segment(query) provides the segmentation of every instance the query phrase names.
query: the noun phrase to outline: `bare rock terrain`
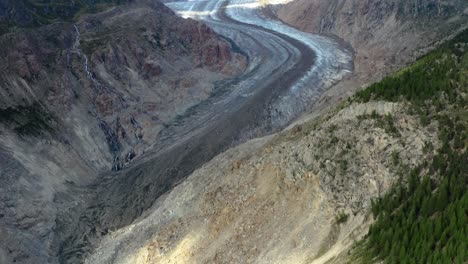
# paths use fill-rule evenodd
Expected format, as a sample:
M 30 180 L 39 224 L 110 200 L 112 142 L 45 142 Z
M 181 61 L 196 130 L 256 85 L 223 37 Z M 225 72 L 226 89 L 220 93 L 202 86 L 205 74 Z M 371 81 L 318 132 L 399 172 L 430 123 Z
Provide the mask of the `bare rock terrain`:
M 438 146 L 436 125 L 422 127 L 417 116 L 409 115 L 402 104 L 373 102 L 369 103 L 345 105 L 323 117 L 309 121 L 277 135 L 255 140 L 225 152 L 206 164 L 169 193 L 160 199 L 149 212 L 129 226 L 111 233 L 105 238 L 87 263 L 323 263 L 339 254 L 364 234 L 371 218 L 367 213 L 370 206 L 370 199 L 386 191 L 397 178 L 399 168 L 418 165 L 432 153 L 423 152 L 424 142 L 430 142 Z M 396 132 L 382 125 L 385 116 L 392 116 Z M 344 223 L 337 220 L 340 213 L 346 214 L 348 218 Z M 398 153 L 398 160 L 392 159 Z

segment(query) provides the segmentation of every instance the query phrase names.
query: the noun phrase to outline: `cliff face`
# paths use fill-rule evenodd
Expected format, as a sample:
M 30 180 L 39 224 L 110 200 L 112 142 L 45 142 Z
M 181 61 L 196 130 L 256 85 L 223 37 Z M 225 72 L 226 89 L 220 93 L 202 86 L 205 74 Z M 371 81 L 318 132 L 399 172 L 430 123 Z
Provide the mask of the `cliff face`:
M 58 19 L 47 26 L 19 28 L 0 36 L 0 174 L 0 262 L 41 263 L 55 262 L 60 238 L 57 234 L 65 228 L 59 224 L 77 221 L 75 213 L 79 211 L 87 196 L 87 190 L 80 187 L 93 183 L 101 172 L 120 169 L 151 149 L 158 140 L 158 133 L 163 126 L 188 108 L 208 97 L 214 88 L 214 82 L 235 75 L 243 70 L 245 57 L 231 51 L 231 45 L 220 38 L 209 28 L 201 23 L 176 17 L 169 9 L 156 1 L 138 1 L 132 4 L 118 6 L 103 12 L 90 15 L 83 14 L 73 23 L 66 19 Z M 33 1 L 1 1 L 16 17 L 23 13 L 18 6 L 27 6 Z M 89 7 L 84 1 L 71 1 L 84 7 Z M 58 4 L 62 1 L 49 2 Z
M 448 0 L 444 1 L 430 0 L 407 1 L 401 0 L 360 1 L 356 0 L 334 0 L 330 1 L 310 0 L 295 0 L 279 8 L 277 14 L 280 19 L 305 31 L 316 33 L 336 35 L 352 46 L 355 51 L 355 71 L 353 77 L 330 90 L 323 101 L 330 100 L 346 93 L 351 94 L 357 88 L 378 80 L 390 73 L 414 60 L 429 49 L 435 42 L 453 34 L 468 23 L 468 2 L 460 0 Z

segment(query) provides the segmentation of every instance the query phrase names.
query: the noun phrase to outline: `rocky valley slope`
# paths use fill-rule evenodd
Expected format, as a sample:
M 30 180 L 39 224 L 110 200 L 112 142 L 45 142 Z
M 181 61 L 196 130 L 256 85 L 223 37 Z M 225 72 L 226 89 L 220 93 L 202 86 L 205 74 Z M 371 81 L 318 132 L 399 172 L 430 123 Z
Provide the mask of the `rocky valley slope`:
M 466 87 L 467 43 L 466 34 L 440 51 L 340 104 L 336 103 L 366 84 L 374 82 L 410 62 L 465 26 L 468 19 L 465 0 L 437 1 L 293 1 L 281 7 L 275 6 L 273 15 L 303 30 L 337 37 L 355 49 L 355 72 L 346 80 L 335 85 L 312 109 L 314 117 L 306 117 L 300 124 L 273 136 L 257 139 L 225 152 L 199 168 L 201 164 L 229 146 L 219 139 L 244 120 L 248 114 L 257 117 L 249 108 L 203 138 L 195 136 L 184 145 L 161 144 L 174 133 L 173 126 L 197 115 L 180 116 L 198 105 L 210 105 L 209 97 L 250 68 L 252 60 L 263 50 L 243 51 L 230 39 L 221 37 L 203 23 L 178 17 L 158 1 L 145 0 L 133 1 L 20 1 L 0 0 L 0 176 L 0 263 L 342 263 L 368 260 L 359 252 L 370 252 L 370 263 L 397 255 L 408 246 L 394 241 L 396 250 L 377 243 L 383 250 L 368 245 L 367 234 L 371 223 L 385 219 L 385 212 L 398 210 L 390 206 L 375 206 L 373 198 L 395 193 L 395 182 L 406 186 L 406 172 L 419 167 L 418 177 L 427 174 L 433 179 L 425 194 L 438 193 L 444 175 L 430 166 L 447 168 L 456 157 L 466 158 Z M 444 235 L 447 240 L 456 242 L 431 244 L 427 248 L 458 248 L 459 236 Z M 377 222 L 369 235 L 387 237 L 382 223 Z M 241 33 L 233 33 L 233 39 L 255 39 Z M 333 109 L 317 117 L 317 111 L 331 104 Z M 277 33 L 279 49 L 289 48 Z M 456 213 L 455 223 L 447 233 L 464 221 Z M 301 56 L 293 46 L 286 57 Z M 449 201 L 459 206 L 464 200 L 458 196 Z M 252 94 L 239 93 L 238 98 L 247 98 Z M 203 7 L 217 1 L 201 1 Z M 436 211 L 430 220 L 444 213 Z M 268 111 L 275 112 L 275 107 L 267 105 Z M 392 223 L 395 231 L 404 228 Z M 363 238 L 363 246 L 353 244 Z M 401 253 L 413 256 L 413 250 Z M 453 133 L 447 127 L 456 127 Z
M 306 121 L 276 135 L 252 141 L 223 153 L 205 165 L 163 197 L 143 216 L 127 227 L 110 233 L 85 263 L 383 263 L 465 263 L 468 258 L 466 249 L 468 190 L 468 168 L 466 164 L 468 137 L 467 100 L 468 34 L 467 30 L 453 40 L 444 44 L 412 65 L 360 92 L 326 114 Z
M 225 152 L 206 164 L 168 194 L 159 199 L 152 209 L 127 227 L 108 234 L 86 263 L 379 263 L 383 260 L 422 263 L 463 263 L 467 257 L 465 251 L 453 250 L 448 259 L 441 253 L 445 247 L 455 249 L 466 246 L 463 241 L 467 214 L 456 213 L 452 230 L 445 221 L 443 231 L 451 236 L 445 240 L 438 237 L 409 244 L 409 239 L 403 239 L 404 233 L 390 233 L 394 230 L 409 232 L 408 226 L 415 230 L 424 224 L 430 225 L 447 218 L 444 211 L 435 208 L 432 215 L 417 213 L 419 221 L 395 223 L 378 214 L 371 214 L 374 198 L 382 197 L 401 199 L 385 205 L 397 215 L 400 202 L 407 208 L 422 208 L 421 201 L 413 198 L 410 193 L 406 199 L 394 193 L 405 193 L 410 173 L 422 178 L 429 175 L 431 188 L 425 194 L 444 192 L 443 182 L 453 180 L 437 168 L 441 167 L 453 172 L 462 189 L 447 203 L 447 207 L 461 209 L 466 205 L 466 186 L 467 167 L 459 164 L 466 158 L 466 59 L 467 31 L 462 36 L 393 76 L 378 83 L 323 115 L 311 119 L 306 117 L 303 123 L 274 136 L 255 140 Z M 376 32 L 382 36 L 393 30 L 405 35 L 390 48 L 382 38 L 375 40 L 373 36 L 351 43 L 358 53 L 383 47 L 382 57 L 368 56 L 369 63 L 383 63 L 380 68 L 358 72 L 353 82 L 344 82 L 351 91 L 363 83 L 371 82 L 413 60 L 413 53 L 422 54 L 436 46 L 431 44 L 454 34 L 466 25 L 466 16 L 458 9 L 448 9 L 455 13 L 440 13 L 439 21 L 448 22 L 433 28 L 434 35 L 420 37 L 428 28 L 398 18 L 398 23 L 390 25 L 378 22 Z M 395 251 L 383 245 L 362 247 L 355 244 L 362 239 L 366 244 L 370 224 L 377 221 L 370 234 L 377 233 L 392 242 Z M 375 22 L 383 17 L 397 14 L 392 7 L 369 19 Z M 412 43 L 402 61 L 386 60 L 390 56 L 400 59 L 398 51 L 405 50 L 405 43 Z M 356 28 L 362 33 L 370 31 L 366 25 L 357 22 Z M 411 219 L 406 213 L 418 210 L 403 211 L 402 219 Z M 425 17 L 418 12 L 414 14 L 414 21 Z M 336 26 L 346 28 L 348 24 L 340 22 Z M 414 190 L 428 187 L 426 178 L 426 187 L 407 187 Z M 359 12 L 354 19 L 363 19 Z M 355 67 L 363 67 L 358 60 Z M 453 171 L 448 164 L 456 164 Z
M 162 127 L 180 113 L 208 97 L 217 82 L 242 72 L 246 62 L 245 56 L 232 52 L 231 44 L 222 39 L 202 23 L 176 17 L 168 8 L 156 1 L 134 1 L 130 4 L 120 5 L 95 14 L 86 14 L 84 9 L 119 4 L 124 1 L 92 1 L 93 5 L 83 1 L 55 1 L 44 3 L 37 1 L 1 1 L 0 20 L 9 28 L 0 37 L 0 163 L 0 214 L 0 263 L 53 263 L 57 261 L 57 253 L 63 243 L 63 234 L 75 228 L 73 223 L 79 220 L 77 215 L 90 193 L 89 185 L 97 180 L 102 172 L 121 169 L 148 150 L 158 141 L 157 136 Z M 44 22 L 39 15 L 47 17 L 48 21 Z
M 315 108 L 320 109 L 323 105 L 336 104 L 343 94 L 351 95 L 358 88 L 374 82 L 406 65 L 431 49 L 440 41 L 448 36 L 456 34 L 461 28 L 465 27 L 468 20 L 468 2 L 461 0 L 422 0 L 416 1 L 394 0 L 369 1 L 349 0 L 334 0 L 330 1 L 312 0 L 295 0 L 275 9 L 275 14 L 282 20 L 307 32 L 335 35 L 351 45 L 355 52 L 353 76 L 336 86 L 325 94 Z

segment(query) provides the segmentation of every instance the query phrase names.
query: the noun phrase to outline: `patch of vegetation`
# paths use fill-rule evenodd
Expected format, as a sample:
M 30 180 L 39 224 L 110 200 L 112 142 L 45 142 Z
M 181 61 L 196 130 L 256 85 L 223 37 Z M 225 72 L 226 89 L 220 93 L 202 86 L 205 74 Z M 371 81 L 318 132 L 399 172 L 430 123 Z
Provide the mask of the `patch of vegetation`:
M 105 46 L 107 42 L 108 44 L 109 39 L 102 37 L 102 38 L 84 41 L 82 41 L 81 46 L 81 48 L 84 53 L 85 54 L 89 56 L 93 54 L 94 52 L 100 48 L 106 47 Z
M 156 43 L 156 48 L 161 49 L 163 48 L 161 42 L 161 36 L 159 32 L 155 32 L 157 33 L 152 34 L 152 36 Z
M 0 109 L 0 123 L 2 123 L 9 127 L 19 135 L 22 136 L 38 136 L 42 134 L 47 131 L 51 132 L 53 131 L 52 124 L 53 120 L 52 116 L 48 113 L 39 105 L 39 104 L 35 103 L 28 106 L 19 106 L 14 108 L 10 107 L 5 109 Z
M 383 115 L 383 116 L 376 113 L 378 112 L 374 111 L 373 111 L 371 115 L 364 115 L 358 116 L 358 119 L 361 120 L 368 119 L 372 119 L 376 121 L 376 126 L 380 128 L 384 129 L 387 134 L 397 137 L 400 137 L 401 135 L 398 129 L 396 128 L 394 118 L 391 114 Z
M 392 164 L 395 166 L 397 166 L 400 162 L 399 152 L 395 151 L 393 151 L 391 156 L 392 160 Z
M 424 153 L 428 153 L 432 151 L 433 151 L 434 147 L 432 143 L 433 142 L 425 142 L 425 143 L 423 147 L 423 151 Z
M 462 5 L 457 7 L 457 4 L 451 5 L 440 4 L 439 2 L 435 1 L 421 1 L 415 2 L 404 0 L 394 0 L 388 2 L 396 2 L 397 6 L 397 18 L 403 20 L 412 20 L 416 17 L 418 18 L 416 22 L 418 22 L 418 20 L 433 19 L 440 16 L 444 17 L 451 16 L 460 11 Z
M 407 173 L 403 173 L 399 182 L 384 196 L 372 201 L 372 212 L 376 221 L 371 227 L 366 239 L 357 245 L 351 258 L 354 263 L 373 263 L 378 260 L 387 263 L 466 263 L 468 259 L 468 155 L 466 151 L 467 143 L 468 120 L 466 115 L 468 81 L 468 31 L 464 31 L 461 35 L 432 52 L 411 66 L 394 76 L 389 77 L 357 94 L 356 99 L 365 102 L 370 100 L 405 101 L 412 105 L 415 113 L 429 120 L 437 121 L 439 128 L 439 139 L 442 144 L 433 158 Z M 427 142 L 423 148 L 426 153 L 433 151 L 433 143 Z M 392 158 L 395 164 L 398 155 L 394 154 Z
M 332 247 L 334 245 L 335 245 L 339 238 L 340 232 L 340 228 L 339 224 L 335 223 L 331 225 L 331 227 L 329 232 L 327 236 L 323 241 L 316 255 L 307 259 L 308 260 L 303 263 L 313 263 L 314 260 L 319 258 L 329 251 Z
M 387 114 L 387 115 L 381 117 L 377 119 L 377 126 L 385 130 L 387 134 L 388 134 L 399 137 L 400 136 L 401 136 L 400 132 L 398 130 L 395 125 L 394 118 L 391 114 Z
M 12 23 L 3 21 L 1 22 L 0 23 L 0 35 L 10 32 L 14 29 L 16 24 L 14 23 Z
M 17 1 L 9 1 L 7 8 L 9 12 L 5 17 L 0 17 L 3 22 L 0 25 L 0 34 L 11 32 L 14 28 L 21 27 L 33 27 L 50 24 L 59 21 L 73 21 L 78 19 L 82 14 L 89 13 L 96 13 L 104 11 L 109 8 L 114 6 L 123 4 L 132 1 L 130 0 L 77 0 L 73 1 L 63 0 L 50 0 L 46 1 L 30 0 L 21 0 Z
M 339 141 L 339 140 L 336 136 L 332 136 L 331 140 L 330 140 L 329 144 L 333 146 L 334 145 L 336 145 Z
M 468 168 L 466 164 L 468 157 L 466 153 L 462 154 L 451 152 L 439 155 L 440 162 L 434 161 L 433 166 L 445 171 L 443 179 L 439 182 L 426 175 L 420 180 L 419 169 L 413 170 L 409 176 L 408 184 L 400 183 L 384 196 L 373 202 L 372 212 L 377 221 L 370 229 L 366 246 L 371 256 L 375 256 L 389 263 L 464 263 L 468 258 L 468 225 L 467 210 L 468 206 L 467 179 Z
M 413 65 L 402 70 L 398 73 L 370 86 L 366 89 L 356 93 L 356 100 L 363 102 L 367 102 L 371 100 L 381 100 L 395 102 L 404 99 L 418 106 L 424 105 L 427 100 L 436 99 L 436 100 L 428 102 L 433 106 L 437 104 L 438 98 L 444 99 L 451 103 L 455 103 L 459 100 L 466 102 L 455 90 L 462 85 L 466 86 L 468 79 L 467 73 L 468 69 L 468 54 L 465 52 L 468 47 L 464 46 L 468 41 L 468 31 L 465 31 L 456 38 L 423 57 Z
M 334 131 L 338 128 L 337 127 L 336 125 L 332 125 L 328 128 L 329 132 L 330 133 L 336 132 Z
M 343 212 L 339 212 L 337 216 L 335 218 L 336 223 L 338 224 L 342 224 L 347 222 L 349 217 L 349 215 Z
M 339 163 L 339 167 L 342 172 L 346 172 L 348 169 L 348 160 L 339 160 L 338 163 Z

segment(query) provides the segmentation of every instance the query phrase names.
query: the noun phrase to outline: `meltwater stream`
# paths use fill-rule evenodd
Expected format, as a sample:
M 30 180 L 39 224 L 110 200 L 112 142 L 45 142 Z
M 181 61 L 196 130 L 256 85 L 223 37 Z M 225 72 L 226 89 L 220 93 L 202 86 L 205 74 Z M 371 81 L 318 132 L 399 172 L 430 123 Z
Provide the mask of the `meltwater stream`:
M 181 16 L 203 21 L 248 57 L 249 64 L 244 73 L 234 78 L 218 83 L 213 96 L 179 116 L 160 133 L 154 150 L 122 171 L 106 174 L 91 188 L 95 194 L 87 209 L 80 214 L 78 226 L 69 233 L 63 234 L 59 255 L 61 263 L 79 263 L 95 249 L 105 246 L 100 241 L 104 237 L 106 253 L 98 255 L 92 254 L 87 258 L 87 263 L 111 263 L 118 258 L 119 251 L 125 246 L 124 238 L 107 238 L 109 231 L 119 229 L 130 225 L 147 210 L 152 207 L 160 196 L 171 190 L 173 186 L 181 181 L 195 170 L 218 154 L 235 145 L 254 137 L 263 136 L 282 129 L 307 110 L 322 93 L 352 70 L 352 58 L 351 51 L 347 50 L 331 39 L 301 32 L 262 14 L 257 0 L 197 0 L 187 1 L 166 2 L 167 6 Z M 139 230 L 147 233 L 139 237 L 150 237 L 151 230 Z

